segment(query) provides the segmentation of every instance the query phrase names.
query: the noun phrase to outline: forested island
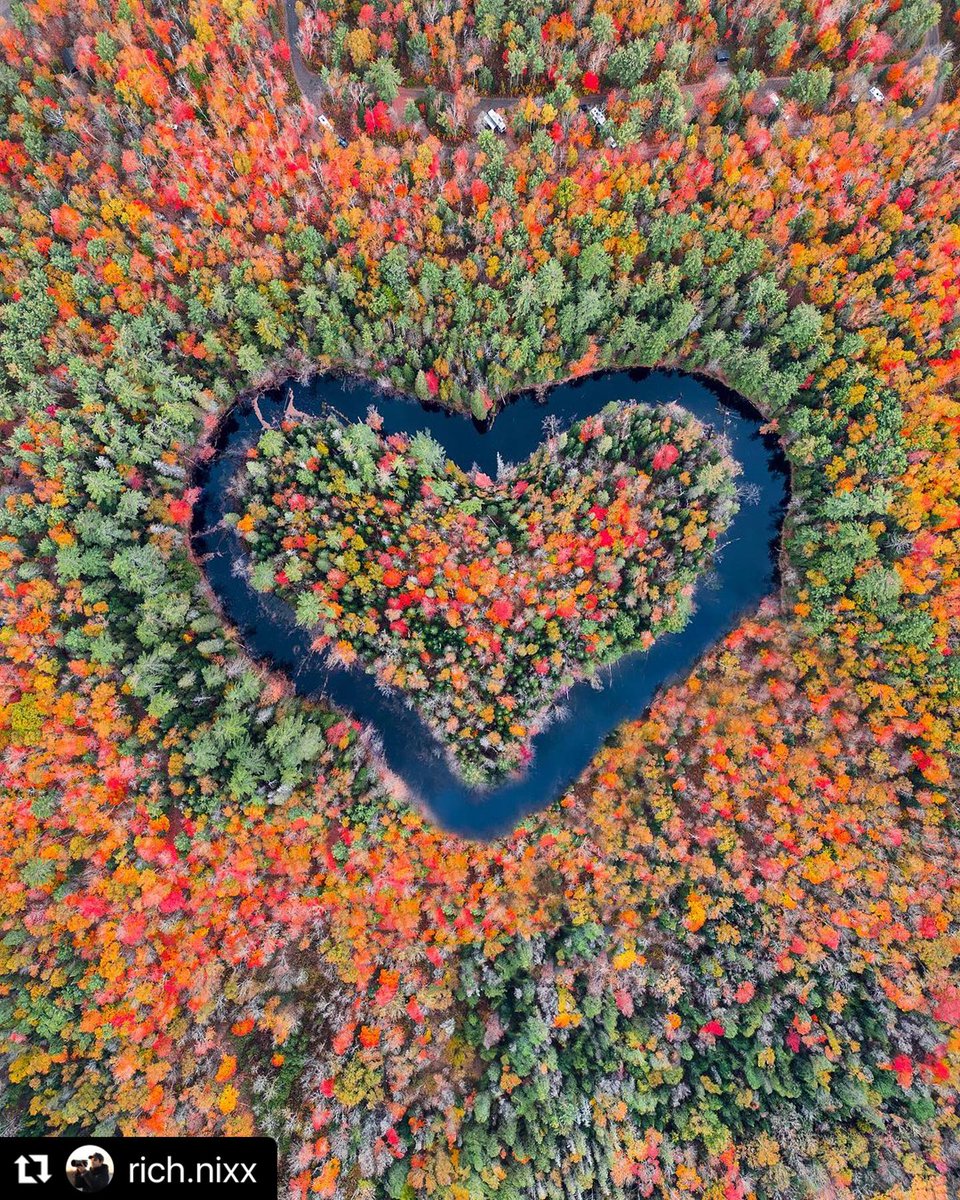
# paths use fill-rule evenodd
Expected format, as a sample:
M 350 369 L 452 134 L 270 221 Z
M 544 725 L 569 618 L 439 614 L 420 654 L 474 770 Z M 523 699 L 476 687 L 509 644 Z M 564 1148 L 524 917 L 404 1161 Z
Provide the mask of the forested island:
M 251 548 L 253 586 L 278 592 L 295 607 L 298 622 L 316 631 L 314 646 L 347 667 L 359 662 L 385 685 L 409 692 L 468 780 L 480 784 L 521 767 L 532 756 L 531 742 L 559 695 L 584 676 L 632 651 L 649 647 L 660 633 L 683 628 L 694 588 L 735 508 L 734 465 L 698 424 L 682 412 L 627 404 L 606 411 L 550 438 L 524 465 L 505 468 L 496 482 L 480 471 L 463 472 L 428 434 L 379 436 L 380 416 L 345 426 L 335 418 L 264 433 L 250 462 L 238 527 Z

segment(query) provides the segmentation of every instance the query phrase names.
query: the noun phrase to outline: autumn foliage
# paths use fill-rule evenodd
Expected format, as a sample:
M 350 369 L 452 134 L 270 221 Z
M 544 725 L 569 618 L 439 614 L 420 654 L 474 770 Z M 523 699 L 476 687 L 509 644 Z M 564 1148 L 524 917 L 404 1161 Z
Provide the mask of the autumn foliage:
M 627 6 L 656 36 L 636 84 L 613 82 L 595 46 L 646 44 L 646 31 L 616 28 L 625 10 L 599 5 L 571 65 L 601 76 L 617 142 L 600 145 L 570 89 L 520 88 L 509 140 L 436 137 L 376 106 L 383 82 L 343 69 L 343 147 L 295 91 L 279 10 L 251 1 L 42 0 L 18 5 L 0 29 L 0 424 L 3 476 L 0 497 L 0 1038 L 8 1124 L 27 1132 L 275 1133 L 289 1195 L 331 1197 L 820 1197 L 944 1200 L 956 1192 L 960 1007 L 957 803 L 960 441 L 958 106 L 937 103 L 922 7 L 744 9 L 761 31 L 728 82 L 707 79 L 721 14 L 690 16 L 691 94 L 648 6 Z M 391 795 L 351 717 L 296 700 L 285 682 L 254 667 L 214 609 L 189 543 L 194 467 L 236 394 L 343 367 L 484 419 L 509 392 L 612 366 L 662 363 L 719 376 L 762 410 L 791 467 L 793 497 L 782 542 L 782 588 L 612 741 L 568 794 L 492 845 L 459 842 Z M 840 100 L 849 52 L 891 92 L 885 105 Z M 393 54 L 377 5 L 350 21 L 375 60 Z M 778 107 L 753 71 L 817 71 L 821 54 L 830 79 L 799 77 Z M 545 46 L 571 38 L 564 11 L 544 13 Z M 437 84 L 430 40 L 406 54 Z M 495 21 L 489 53 L 514 33 Z

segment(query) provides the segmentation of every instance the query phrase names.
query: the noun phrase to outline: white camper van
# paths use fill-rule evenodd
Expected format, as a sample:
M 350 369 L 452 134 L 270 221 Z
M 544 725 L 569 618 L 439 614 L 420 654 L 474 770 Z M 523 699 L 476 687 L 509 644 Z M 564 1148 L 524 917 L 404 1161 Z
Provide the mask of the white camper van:
M 496 109 L 490 109 L 485 112 L 482 119 L 482 124 L 489 130 L 502 136 L 506 133 L 507 127 L 506 123 L 502 115 Z

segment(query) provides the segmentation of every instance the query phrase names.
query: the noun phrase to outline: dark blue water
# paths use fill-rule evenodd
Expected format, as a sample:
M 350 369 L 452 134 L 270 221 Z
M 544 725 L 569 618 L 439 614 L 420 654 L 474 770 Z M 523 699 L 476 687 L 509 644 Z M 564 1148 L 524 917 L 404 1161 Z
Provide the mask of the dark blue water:
M 463 469 L 475 465 L 495 478 L 500 455 L 506 462 L 520 463 L 543 441 L 546 418 L 567 425 L 595 413 L 612 401 L 656 403 L 676 401 L 728 439 L 730 451 L 741 467 L 741 509 L 721 541 L 714 572 L 697 586 L 694 615 L 679 634 L 662 635 L 649 651 L 628 656 L 601 673 L 602 691 L 583 681 L 561 699 L 566 713 L 534 739 L 534 759 L 524 774 L 485 791 L 472 789 L 452 770 L 428 728 L 399 695 L 384 695 L 362 669 L 327 668 L 310 646 L 311 634 L 297 625 L 291 608 L 276 596 L 254 592 L 239 565 L 248 557 L 240 537 L 230 528 L 213 528 L 236 506 L 230 490 L 243 468 L 245 450 L 257 441 L 263 429 L 249 401 L 238 403 L 226 417 L 217 437 L 215 458 L 200 468 L 194 482 L 202 491 L 195 508 L 193 544 L 228 620 L 236 627 L 249 654 L 290 675 L 300 695 L 336 705 L 372 727 L 388 768 L 405 782 L 415 800 L 443 827 L 467 837 L 488 838 L 511 828 L 525 815 L 550 803 L 583 771 L 608 734 L 621 722 L 641 716 L 661 685 L 687 672 L 701 655 L 778 585 L 777 550 L 788 493 L 786 465 L 775 439 L 760 434 L 761 417 L 733 393 L 714 384 L 677 372 L 619 372 L 599 374 L 549 390 L 543 403 L 529 393 L 519 396 L 499 413 L 490 429 L 482 430 L 468 419 L 389 394 L 368 383 L 325 377 L 291 388 L 297 410 L 315 416 L 331 408 L 349 421 L 363 419 L 373 403 L 384 418 L 384 432 L 428 430 Z M 280 421 L 291 389 L 286 387 L 259 401 L 259 412 L 270 425 Z

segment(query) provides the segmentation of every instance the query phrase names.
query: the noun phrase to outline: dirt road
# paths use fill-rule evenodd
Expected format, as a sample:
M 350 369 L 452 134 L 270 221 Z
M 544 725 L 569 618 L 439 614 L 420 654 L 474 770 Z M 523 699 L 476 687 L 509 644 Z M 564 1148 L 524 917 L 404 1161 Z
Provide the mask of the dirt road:
M 283 0 L 284 26 L 291 53 L 291 65 L 296 82 L 303 96 L 319 113 L 323 107 L 322 86 L 317 76 L 307 64 L 300 50 L 298 33 L 299 23 L 295 0 Z M 711 85 L 724 85 L 732 77 L 726 64 L 717 64 L 706 78 L 696 83 L 683 85 L 680 90 L 690 99 L 694 110 Z M 492 109 L 505 113 L 517 106 L 525 96 L 490 95 L 477 98 L 466 123 L 475 125 L 485 111 Z M 766 78 L 758 89 L 753 111 L 769 112 L 769 97 L 779 95 L 789 82 L 789 76 L 774 76 Z M 418 102 L 427 94 L 427 87 L 406 85 L 401 87 L 392 107 L 395 118 L 400 119 L 409 101 Z M 938 53 L 940 46 L 939 28 L 935 26 L 928 33 L 923 44 L 908 62 L 911 67 L 920 64 L 925 56 Z M 922 105 L 909 116 L 905 123 L 909 125 L 921 120 L 940 102 L 943 85 L 939 81 Z M 578 102 L 604 105 L 611 92 L 602 91 L 577 98 Z M 9 0 L 0 0 L 0 11 L 9 4 Z

